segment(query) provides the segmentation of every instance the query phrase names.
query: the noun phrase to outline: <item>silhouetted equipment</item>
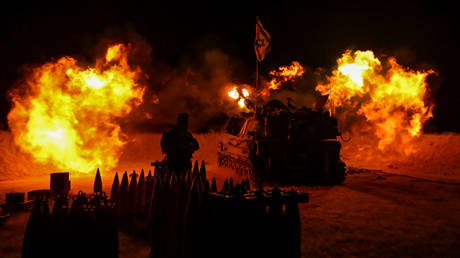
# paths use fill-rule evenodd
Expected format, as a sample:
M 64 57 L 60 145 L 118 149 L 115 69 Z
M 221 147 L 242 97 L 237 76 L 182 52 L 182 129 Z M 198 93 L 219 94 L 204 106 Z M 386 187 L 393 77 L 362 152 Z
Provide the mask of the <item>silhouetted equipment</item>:
M 44 197 L 49 198 L 50 196 L 50 190 L 48 189 L 40 189 L 42 190 L 37 190 L 29 191 L 27 194 L 27 200 L 32 201 L 36 200 L 36 199 L 41 197 L 42 196 L 46 196 Z
M 24 237 L 22 256 L 25 257 L 118 257 L 118 230 L 116 212 L 116 204 L 112 200 L 108 199 L 104 192 L 96 192 L 88 196 L 81 191 L 72 197 L 72 203 L 69 209 L 69 204 L 67 194 L 56 194 L 54 199 L 53 208 L 50 214 L 49 208 L 50 202 L 45 195 L 40 195 L 34 202 L 34 206 L 29 219 Z
M 50 202 L 46 195 L 38 195 L 27 226 L 23 246 L 23 257 L 118 257 L 118 231 L 120 227 L 129 228 L 139 226 L 150 231 L 151 237 L 151 257 L 274 257 L 300 257 L 300 220 L 298 203 L 310 201 L 308 194 L 282 190 L 277 188 L 269 190 L 251 190 L 248 178 L 241 180 L 241 184 L 230 178 L 225 180 L 220 192 L 214 177 L 211 181 L 211 186 L 206 176 L 205 162 L 201 162 L 200 169 L 197 161 L 195 167 L 184 172 L 177 173 L 168 169 L 166 163 L 162 162 L 156 167 L 153 176 L 150 171 L 146 178 L 142 169 L 138 181 L 136 172 L 132 172 L 130 183 L 126 171 L 120 185 L 117 172 L 113 181 L 111 199 L 98 187 L 101 178 L 95 180 L 94 193 L 87 195 L 81 191 L 72 196 L 70 206 L 67 194 L 57 194 L 51 202 L 53 209 L 49 210 Z
M 202 180 L 204 170 L 189 169 L 185 174 L 176 175 L 173 171 L 167 171 L 154 176 L 155 185 L 152 196 L 152 257 L 272 257 L 276 254 L 280 257 L 300 257 L 300 221 L 299 210 L 297 206 L 299 202 L 309 202 L 309 194 L 293 191 L 284 191 L 276 188 L 272 190 L 250 190 L 249 181 L 246 177 L 241 184 L 235 184 L 233 178 L 225 179 L 221 192 L 217 190 L 216 180 L 212 178 L 211 185 Z
M 25 199 L 25 193 L 6 193 L 5 198 L 6 204 L 9 208 L 13 209 L 17 209 L 24 203 Z
M 57 173 L 51 173 L 50 178 L 50 185 L 51 195 L 55 196 L 58 195 L 63 195 L 61 194 L 67 195 L 71 188 L 71 183 L 69 180 L 69 172 L 61 172 Z
M 1 209 L 0 216 L 0 221 L 4 221 L 7 218 L 13 213 L 18 211 L 23 210 L 31 205 L 33 203 L 30 201 L 25 201 L 25 193 L 19 193 L 16 192 L 12 193 L 6 193 L 5 196 L 5 203 L 0 205 L 0 211 Z
M 337 128 L 337 120 L 328 113 L 313 110 L 305 107 L 297 109 L 292 107 L 288 108 L 278 100 L 271 100 L 260 108 L 256 108 L 254 112 L 244 113 L 230 118 L 226 127 L 227 134 L 218 147 L 218 165 L 234 169 L 237 173 L 250 176 L 255 183 L 266 182 L 272 182 L 284 184 L 334 184 L 344 182 L 346 174 L 344 162 L 340 158 L 340 151 L 341 145 L 337 138 L 342 135 Z
M 50 251 L 52 251 L 49 244 L 50 237 L 49 226 L 49 222 L 50 216 L 48 199 L 46 197 L 42 197 L 35 200 L 33 208 L 26 228 L 24 238 L 23 240 L 22 257 L 26 258 L 29 257 L 50 257 Z

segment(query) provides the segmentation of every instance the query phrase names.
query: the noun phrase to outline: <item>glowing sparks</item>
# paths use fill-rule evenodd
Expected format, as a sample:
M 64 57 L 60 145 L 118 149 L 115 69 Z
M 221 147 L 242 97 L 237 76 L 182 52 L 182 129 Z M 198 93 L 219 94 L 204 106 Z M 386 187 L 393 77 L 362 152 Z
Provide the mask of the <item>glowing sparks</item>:
M 44 163 L 50 162 L 59 169 L 82 172 L 93 172 L 98 167 L 109 169 L 115 166 L 121 153 L 121 148 L 125 142 L 122 138 L 123 134 L 115 119 L 126 116 L 133 108 L 141 103 L 144 91 L 144 87 L 136 83 L 140 69 L 134 69 L 128 65 L 127 59 L 128 47 L 120 44 L 108 48 L 104 60 L 97 60 L 95 67 L 85 68 L 78 65 L 76 60 L 70 57 L 63 57 L 55 62 L 50 62 L 34 69 L 28 74 L 24 84 L 11 92 L 10 96 L 14 105 L 8 116 L 8 123 L 14 135 L 16 144 L 23 150 L 29 153 L 38 161 Z
M 378 148 L 384 151 L 390 144 L 400 144 L 403 148 L 412 138 L 421 134 L 422 126 L 432 115 L 433 106 L 424 102 L 427 86 L 425 77 L 435 72 L 431 71 L 415 71 L 404 68 L 397 63 L 395 58 L 389 57 L 383 65 L 379 59 L 375 57 L 373 51 L 357 51 L 353 53 L 349 49 L 337 61 L 338 67 L 328 79 L 328 83 L 317 85 L 316 90 L 325 95 L 329 95 L 327 106 L 331 113 L 335 113 L 336 108 L 340 107 L 343 112 L 352 112 L 356 109 L 356 114 L 364 116 L 367 122 L 379 139 Z

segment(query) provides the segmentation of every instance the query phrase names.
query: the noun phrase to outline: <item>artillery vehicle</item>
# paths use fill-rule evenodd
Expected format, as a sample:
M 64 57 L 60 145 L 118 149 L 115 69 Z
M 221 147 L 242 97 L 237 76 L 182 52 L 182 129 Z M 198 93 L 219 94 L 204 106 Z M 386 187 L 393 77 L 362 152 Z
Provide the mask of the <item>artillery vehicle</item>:
M 337 137 L 341 137 L 341 133 L 338 131 L 336 118 L 330 116 L 328 112 L 318 111 L 306 107 L 298 108 L 287 106 L 278 100 L 271 100 L 259 108 L 255 107 L 252 112 L 243 112 L 230 118 L 225 128 L 226 133 L 218 147 L 218 166 L 231 168 L 240 174 L 247 175 L 257 184 L 263 183 L 290 184 L 337 184 L 343 182 L 346 176 L 345 164 L 340 158 L 340 152 L 341 144 Z

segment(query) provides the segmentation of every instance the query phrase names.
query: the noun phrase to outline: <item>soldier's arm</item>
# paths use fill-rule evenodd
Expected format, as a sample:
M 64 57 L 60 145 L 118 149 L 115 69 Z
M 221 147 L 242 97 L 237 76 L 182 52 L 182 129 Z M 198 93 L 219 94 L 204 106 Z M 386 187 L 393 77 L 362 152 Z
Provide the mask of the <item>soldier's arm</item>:
M 199 149 L 199 144 L 197 140 L 192 136 L 193 142 L 195 146 L 195 151 Z
M 193 144 L 193 151 L 195 151 L 199 149 L 199 145 L 198 141 L 194 138 L 192 134 L 189 134 L 189 141 L 192 146 Z

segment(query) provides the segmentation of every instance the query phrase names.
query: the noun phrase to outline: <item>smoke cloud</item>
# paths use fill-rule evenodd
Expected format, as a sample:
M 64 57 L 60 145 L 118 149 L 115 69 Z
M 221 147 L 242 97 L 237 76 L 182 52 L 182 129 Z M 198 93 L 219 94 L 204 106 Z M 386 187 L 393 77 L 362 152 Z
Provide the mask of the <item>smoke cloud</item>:
M 232 77 L 234 66 L 231 62 L 230 56 L 219 49 L 211 49 L 200 53 L 200 59 L 198 63 L 192 64 L 184 64 L 179 67 L 174 68 L 170 67 L 163 67 L 158 70 L 153 72 L 152 77 L 157 77 L 153 79 L 148 91 L 145 95 L 143 104 L 135 110 L 130 120 L 126 122 L 129 131 L 129 123 L 135 130 L 161 132 L 172 126 L 176 123 L 177 114 L 184 112 L 189 113 L 190 117 L 190 129 L 195 132 L 205 132 L 211 130 L 219 130 L 225 122 L 229 115 L 239 112 L 239 107 L 235 102 L 228 98 L 227 93 L 236 84 Z

